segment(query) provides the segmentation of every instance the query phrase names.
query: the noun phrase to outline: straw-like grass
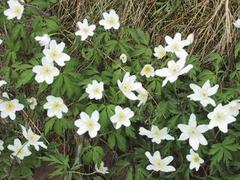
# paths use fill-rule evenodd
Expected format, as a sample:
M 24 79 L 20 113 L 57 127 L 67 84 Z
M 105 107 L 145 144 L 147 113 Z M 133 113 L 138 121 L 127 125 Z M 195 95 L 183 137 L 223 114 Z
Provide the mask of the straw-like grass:
M 159 0 L 60 0 L 58 4 L 53 9 L 53 10 L 61 20 L 61 22 L 74 31 L 76 24 L 76 22 L 86 17 L 90 17 L 93 22 L 97 23 L 101 17 L 103 12 L 110 9 L 115 9 L 121 18 L 121 23 L 124 24 L 140 28 L 150 33 L 153 45 L 164 44 L 164 36 L 168 34 L 172 35 L 176 32 L 182 32 L 185 36 L 193 31 L 195 35 L 195 42 L 191 50 L 203 57 L 211 52 L 221 52 L 231 55 L 234 46 L 239 35 L 233 25 L 233 21 L 240 15 L 240 0 Z

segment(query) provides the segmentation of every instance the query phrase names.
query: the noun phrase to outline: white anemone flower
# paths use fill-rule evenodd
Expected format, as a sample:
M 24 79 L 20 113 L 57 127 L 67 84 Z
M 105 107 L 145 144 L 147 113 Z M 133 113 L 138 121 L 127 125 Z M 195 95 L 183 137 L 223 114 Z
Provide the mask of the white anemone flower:
M 95 163 L 95 168 L 96 172 L 101 174 L 105 174 L 109 173 L 108 169 L 109 168 L 104 166 L 104 162 L 102 161 L 99 166 L 96 164 Z
M 99 21 L 99 24 L 104 27 L 105 30 L 108 30 L 112 28 L 115 29 L 119 29 L 120 26 L 119 17 L 116 13 L 115 10 L 112 9 L 108 12 L 110 13 L 104 12 L 103 15 L 103 19 Z
M 138 94 L 137 97 L 139 101 L 139 104 L 136 106 L 140 107 L 140 106 L 145 104 L 148 98 L 149 93 L 148 92 L 144 87 L 142 87 L 136 90 Z
M 58 44 L 57 44 L 56 40 L 51 40 L 48 48 L 47 48 L 43 50 L 43 54 L 44 54 L 46 58 L 57 63 L 60 66 L 65 66 L 65 61 L 69 61 L 70 60 L 70 56 L 63 52 L 64 48 L 65 48 L 65 44 L 66 43 L 62 42 Z
M 28 98 L 27 101 L 29 104 L 30 109 L 33 110 L 34 110 L 37 105 L 37 99 L 34 97 L 30 97 L 32 98 Z
M 22 15 L 24 11 L 24 7 L 23 3 L 21 3 L 17 0 L 8 0 L 7 2 L 9 7 L 10 8 L 4 11 L 4 15 L 8 17 L 6 18 L 10 20 L 11 19 L 17 18 L 19 21 L 22 17 Z
M 134 116 L 134 112 L 129 108 L 128 107 L 123 109 L 122 107 L 118 106 L 116 106 L 115 109 L 115 113 L 110 119 L 112 123 L 113 123 L 115 128 L 118 129 L 122 126 L 124 126 L 128 127 L 132 124 L 131 123 L 130 119 Z
M 94 31 L 96 28 L 96 26 L 94 25 L 90 25 L 88 24 L 88 20 L 86 19 L 84 19 L 83 22 L 77 22 L 78 29 L 75 33 L 76 36 L 81 36 L 81 41 L 83 41 L 87 39 L 89 37 L 87 36 L 92 36 L 94 35 Z
M 145 156 L 146 155 L 148 159 L 151 164 L 146 167 L 147 170 L 159 171 L 166 172 L 172 172 L 176 170 L 173 166 L 169 165 L 173 160 L 173 156 L 168 156 L 162 159 L 159 151 L 155 151 L 157 152 L 154 152 L 153 156 L 149 153 L 151 152 L 145 152 Z
M 53 62 L 49 60 L 44 57 L 42 59 L 42 65 L 37 65 L 33 67 L 32 71 L 35 73 L 36 73 L 35 80 L 39 83 L 41 83 L 45 81 L 48 84 L 52 84 L 54 79 L 54 77 L 58 76 L 60 72 L 59 71 L 56 67 L 55 68 Z
M 25 138 L 27 139 L 27 144 L 25 145 L 30 145 L 34 146 L 34 147 L 38 152 L 40 148 L 39 147 L 39 146 L 45 149 L 47 149 L 47 146 L 41 141 L 39 141 L 41 137 L 41 136 L 34 133 L 30 127 L 28 130 L 24 127 L 25 126 L 20 125 L 22 129 L 22 133 Z
M 41 47 L 42 45 L 44 48 L 48 48 L 49 46 L 49 42 L 50 44 L 51 39 L 48 34 L 44 34 L 41 36 L 36 36 L 35 38 L 36 42 L 37 40 Z
M 3 40 L 1 38 L 0 41 L 0 46 L 2 44 Z
M 198 153 L 194 152 L 191 148 L 190 152 L 191 153 L 186 156 L 187 159 L 190 163 L 190 168 L 191 170 L 195 168 L 196 171 L 198 171 L 200 167 L 201 164 L 204 163 L 204 160 L 200 157 Z
M 142 69 L 140 74 L 142 75 L 140 76 L 146 76 L 147 78 L 152 77 L 154 77 L 155 73 L 154 69 L 151 64 L 146 64 Z
M 65 105 L 63 99 L 59 97 L 55 97 L 50 95 L 51 96 L 47 96 L 47 101 L 42 108 L 47 109 L 47 115 L 48 117 L 52 117 L 56 116 L 59 120 L 60 119 L 63 117 L 63 113 L 67 113 L 68 111 L 68 107 Z
M 170 60 L 167 64 L 168 67 L 166 68 L 159 69 L 155 71 L 156 76 L 165 77 L 164 81 L 163 82 L 162 87 L 164 87 L 167 83 L 169 81 L 171 83 L 175 82 L 181 74 L 182 75 L 188 73 L 193 67 L 194 66 L 190 64 L 186 66 L 185 65 L 186 61 L 185 59 L 181 59 L 176 62 L 172 60 Z
M 2 150 L 3 151 L 4 150 L 4 146 L 2 145 L 4 145 L 4 141 L 0 139 L 0 155 Z
M 213 105 L 211 106 L 216 106 L 216 105 L 215 101 L 211 98 L 209 97 L 217 93 L 217 91 L 219 87 L 219 85 L 214 85 L 216 86 L 211 87 L 210 82 L 208 79 L 203 85 L 202 87 L 199 86 L 195 84 L 190 84 L 190 88 L 194 91 L 194 93 L 188 96 L 191 100 L 195 101 L 199 101 L 202 105 L 204 107 L 205 107 L 209 104 Z
M 27 144 L 22 144 L 20 140 L 18 138 L 14 139 L 14 144 L 12 145 L 8 145 L 7 148 L 12 151 L 14 152 L 10 155 L 13 156 L 14 156 L 20 159 L 21 160 L 22 160 L 26 157 L 31 155 L 31 151 L 29 151 L 28 146 Z
M 0 87 L 1 87 L 7 84 L 8 83 L 4 80 L 0 80 Z
M 92 138 L 96 137 L 98 132 L 99 131 L 101 127 L 99 123 L 98 124 L 99 117 L 99 113 L 96 109 L 91 115 L 90 117 L 87 113 L 83 112 L 80 113 L 80 119 L 78 119 L 74 122 L 75 126 L 79 128 L 77 131 L 77 134 L 81 135 L 87 132 L 88 132 L 89 136 Z
M 156 57 L 158 59 L 162 59 L 165 55 L 166 57 L 166 52 L 164 47 L 162 45 L 158 45 L 160 46 L 154 48 L 154 55 L 153 53 L 154 57 Z
M 160 130 L 157 126 L 153 125 L 152 124 L 151 130 L 148 130 L 143 127 L 140 127 L 139 132 L 139 134 L 143 136 L 147 136 L 148 138 L 152 139 L 152 142 L 154 142 L 158 144 L 160 144 L 162 140 L 174 140 L 174 137 L 168 134 L 168 129 L 169 128 L 165 127 L 161 129 Z
M 128 59 L 126 54 L 121 54 L 119 58 L 122 62 L 122 63 L 126 63 L 127 62 L 127 58 Z
M 9 116 L 9 117 L 11 120 L 15 120 L 16 116 L 16 112 L 19 111 L 23 110 L 24 109 L 24 105 L 19 103 L 19 100 L 15 99 L 11 100 L 4 100 L 0 102 L 0 108 L 1 114 L 1 118 L 5 118 Z M 8 95 L 7 94 L 3 95 L 3 96 L 7 95 L 6 97 L 8 98 Z
M 166 51 L 169 52 L 175 53 L 178 58 L 182 58 L 185 59 L 188 55 L 188 54 L 184 49 L 185 46 L 189 45 L 191 40 L 193 39 L 191 35 L 188 40 L 183 40 L 181 39 L 182 37 L 180 33 L 176 33 L 174 37 L 174 38 L 169 37 L 171 36 L 167 36 L 166 35 L 165 40 L 167 44 L 167 46 L 165 48 Z
M 191 147 L 195 150 L 196 150 L 199 148 L 199 144 L 203 145 L 207 145 L 208 143 L 204 136 L 201 134 L 204 133 L 209 130 L 207 125 L 201 125 L 197 126 L 196 116 L 193 114 L 191 114 L 188 124 L 189 125 L 183 124 L 179 124 L 178 127 L 182 133 L 179 138 L 180 141 L 184 141 L 188 139 L 189 139 L 189 143 Z
M 97 100 L 102 99 L 103 95 L 104 87 L 104 83 L 102 82 L 98 82 L 95 80 L 93 80 L 92 83 L 88 84 L 86 89 L 86 93 L 88 93 L 89 97 L 89 99 L 95 99 Z
M 240 18 L 238 19 L 233 23 L 236 28 L 240 28 Z
M 228 124 L 232 123 L 232 122 L 236 121 L 236 118 L 232 116 L 231 112 L 229 111 L 228 107 L 224 106 L 221 105 L 223 104 L 218 104 L 218 106 L 211 112 L 206 116 L 210 119 L 210 121 L 208 127 L 209 129 L 213 129 L 214 127 L 218 127 L 220 131 L 224 132 L 222 133 L 227 133 L 228 131 Z
M 136 82 L 136 76 L 134 75 L 130 75 L 130 73 L 128 72 L 126 72 L 123 78 L 123 79 L 122 83 L 119 79 L 117 82 L 119 88 L 126 97 L 131 100 L 137 100 L 138 98 L 134 92 L 135 91 L 141 88 L 142 86 L 142 84 L 138 82 Z
M 240 100 L 238 99 L 239 100 L 234 100 L 229 103 L 226 105 L 225 106 L 228 110 L 232 116 L 236 117 L 239 113 L 240 107 Z

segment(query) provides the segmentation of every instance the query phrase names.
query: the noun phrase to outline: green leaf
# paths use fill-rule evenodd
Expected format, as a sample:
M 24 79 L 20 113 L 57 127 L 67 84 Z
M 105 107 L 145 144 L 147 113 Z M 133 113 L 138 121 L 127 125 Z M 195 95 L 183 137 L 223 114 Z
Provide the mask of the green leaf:
M 112 150 L 115 146 L 116 142 L 115 135 L 114 134 L 110 134 L 107 141 L 108 141 L 108 145 Z
M 16 85 L 17 88 L 22 86 L 30 82 L 32 79 L 34 75 L 32 71 L 33 70 L 27 70 L 23 72 L 20 76 L 17 82 L 17 87 Z
M 93 153 L 93 159 L 94 163 L 100 163 L 102 161 L 104 154 L 104 152 L 102 148 L 103 147 L 97 146 L 95 148 L 94 146 Z
M 53 118 L 51 119 L 50 119 L 45 123 L 44 132 L 46 136 L 52 129 L 55 122 L 55 119 Z
M 127 142 L 125 137 L 119 132 L 118 132 L 116 133 L 115 134 L 115 135 L 117 142 L 118 147 L 121 151 L 126 152 L 127 148 Z

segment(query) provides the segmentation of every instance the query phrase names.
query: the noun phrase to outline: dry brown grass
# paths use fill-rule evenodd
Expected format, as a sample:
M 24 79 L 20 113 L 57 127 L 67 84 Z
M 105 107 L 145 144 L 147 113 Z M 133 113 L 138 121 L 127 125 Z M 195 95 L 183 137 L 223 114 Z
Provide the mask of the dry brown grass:
M 60 17 L 62 22 L 73 31 L 75 27 L 76 22 L 86 17 L 90 17 L 93 22 L 97 22 L 101 17 L 102 12 L 114 8 L 121 17 L 121 23 L 137 27 L 149 32 L 151 34 L 152 44 L 155 45 L 164 43 L 164 36 L 168 34 L 172 35 L 176 32 L 182 32 L 185 36 L 193 31 L 195 35 L 195 43 L 192 48 L 192 51 L 199 54 L 203 57 L 207 54 L 214 51 L 228 53 L 226 54 L 231 55 L 234 45 L 240 33 L 234 28 L 232 23 L 240 14 L 240 0 L 181 0 L 181 4 L 175 0 L 60 0 L 57 6 L 53 8 L 55 13 Z

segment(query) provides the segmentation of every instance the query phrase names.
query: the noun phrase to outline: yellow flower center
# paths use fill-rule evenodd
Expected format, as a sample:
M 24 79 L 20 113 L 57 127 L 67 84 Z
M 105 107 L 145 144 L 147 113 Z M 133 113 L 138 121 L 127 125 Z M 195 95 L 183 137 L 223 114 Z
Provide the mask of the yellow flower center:
M 179 51 L 181 49 L 178 43 L 173 43 L 172 46 L 173 51 Z
M 52 71 L 51 72 L 51 68 L 47 66 L 43 66 L 42 69 L 42 73 L 48 75 L 50 75 Z
M 202 91 L 201 95 L 204 97 L 208 97 L 208 95 L 207 91 Z
M 28 140 L 31 142 L 35 142 L 37 140 L 37 136 L 35 134 L 31 133 L 29 134 L 28 135 Z
M 200 160 L 199 156 L 195 155 L 197 156 L 194 156 L 193 161 L 194 162 L 196 163 L 200 161 Z
M 83 30 L 84 33 L 88 33 L 89 32 L 89 28 L 88 27 L 84 27 Z
M 189 131 L 190 136 L 197 136 L 198 134 L 198 130 L 195 128 L 190 128 Z
M 59 111 L 61 107 L 61 104 L 58 102 L 54 102 L 52 105 L 52 109 L 55 111 Z
M 173 67 L 171 70 L 173 75 L 175 75 L 179 73 L 180 69 L 176 66 L 177 67 Z
M 216 121 L 223 121 L 225 117 L 223 113 L 219 112 L 216 114 Z
M 160 159 L 161 160 L 156 160 L 156 164 L 159 168 L 163 168 L 165 165 L 165 163 Z
M 125 84 L 125 81 L 122 85 L 123 89 L 123 91 L 131 91 L 131 87 L 127 81 Z
M 16 150 L 16 156 L 24 156 L 24 148 L 22 147 L 18 147 Z
M 145 66 L 144 69 L 144 73 L 147 74 L 151 74 L 153 72 L 153 68 L 150 66 Z
M 120 112 L 118 116 L 118 119 L 120 122 L 125 121 L 126 117 L 125 113 L 121 112 Z
M 156 137 L 157 135 L 158 137 L 161 136 L 162 133 L 161 132 L 159 129 L 154 129 L 152 133 L 152 135 Z
M 94 128 L 94 124 L 93 120 L 90 119 L 86 124 L 87 128 L 89 129 L 93 129 Z
M 55 60 L 56 59 L 59 57 L 60 53 L 56 50 L 52 50 L 50 53 L 50 57 Z
M 160 50 L 162 51 L 159 51 L 159 56 L 162 57 L 166 55 L 166 52 L 164 50 Z
M 115 25 L 116 24 L 116 20 L 113 18 L 111 17 L 107 19 L 107 23 L 111 25 Z
M 5 107 L 6 111 L 14 111 L 16 107 L 14 103 L 10 101 L 6 102 L 5 103 Z
M 95 94 L 100 94 L 101 92 L 99 87 L 94 87 L 93 92 Z
M 21 7 L 17 5 L 15 6 L 14 7 L 13 11 L 15 15 L 20 15 L 21 13 Z

